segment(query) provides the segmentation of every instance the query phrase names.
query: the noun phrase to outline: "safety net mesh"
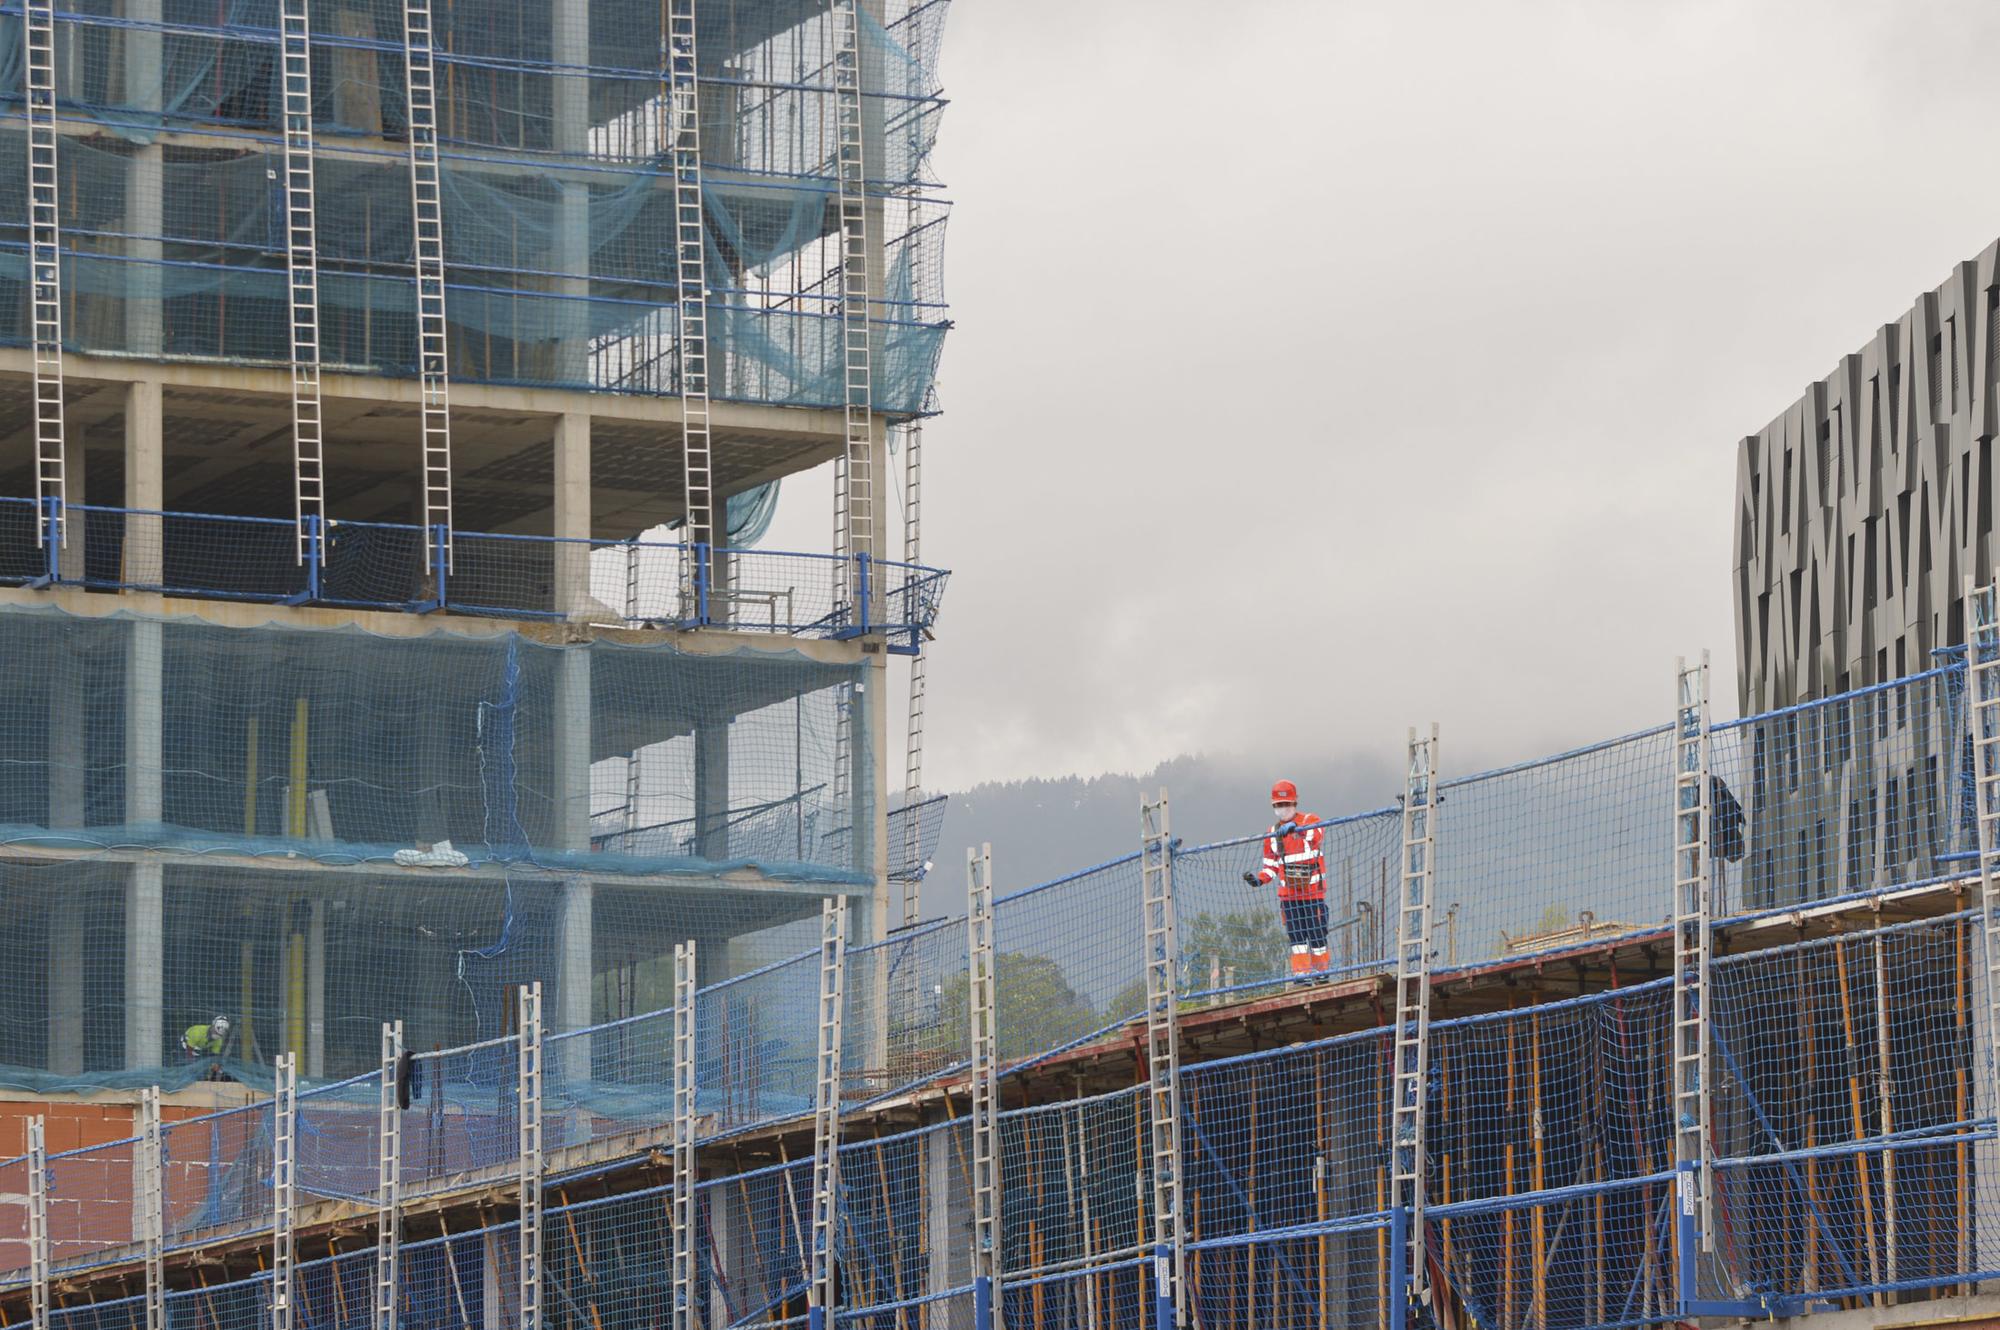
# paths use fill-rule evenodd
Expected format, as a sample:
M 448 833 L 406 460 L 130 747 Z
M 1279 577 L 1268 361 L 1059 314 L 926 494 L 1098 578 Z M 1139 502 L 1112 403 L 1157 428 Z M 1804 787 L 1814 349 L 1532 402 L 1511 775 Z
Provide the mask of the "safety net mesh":
M 532 7 L 480 1 L 437 6 L 433 14 L 451 373 L 464 380 L 642 392 L 678 392 L 677 272 L 665 71 L 667 9 L 648 0 L 578 0 Z M 278 15 L 276 0 L 85 0 L 61 7 L 56 31 L 65 340 L 78 351 L 280 364 L 290 358 Z M 710 394 L 723 399 L 830 406 L 845 403 L 840 340 L 834 11 L 823 0 L 706 0 L 697 6 Z M 416 372 L 416 316 L 402 6 L 381 0 L 322 0 L 311 7 L 315 191 L 322 359 L 328 367 L 408 377 Z M 938 284 L 945 205 L 927 175 L 942 105 L 935 69 L 946 6 L 936 0 L 894 0 L 880 12 L 863 6 L 860 39 L 864 159 L 875 243 L 874 402 L 891 413 L 923 410 L 947 321 Z M 0 11 L 0 178 L 25 179 L 20 20 L 18 2 Z M 0 223 L 0 342 L 27 342 L 25 195 Z
M 667 647 L 533 638 L 514 632 L 383 637 L 351 629 L 225 628 L 195 620 L 8 610 L 0 626 L 19 683 L 0 704 L 0 893 L 10 998 L 0 1019 L 0 1079 L 26 1087 L 186 1078 L 209 1064 L 180 1050 L 185 1032 L 221 1013 L 233 1021 L 222 1056 L 253 1084 L 266 1082 L 272 1056 L 294 1050 L 313 1078 L 363 1073 L 377 1063 L 381 1020 L 404 1019 L 413 1048 L 450 1046 L 505 1033 L 513 988 L 539 979 L 549 991 L 551 1029 L 574 1029 L 670 1006 L 672 946 L 697 939 L 707 985 L 809 946 L 823 896 L 872 892 L 874 838 L 851 830 L 872 823 L 872 762 L 860 665 L 828 663 L 786 649 L 705 656 Z M 923 963 L 933 1011 L 944 959 Z

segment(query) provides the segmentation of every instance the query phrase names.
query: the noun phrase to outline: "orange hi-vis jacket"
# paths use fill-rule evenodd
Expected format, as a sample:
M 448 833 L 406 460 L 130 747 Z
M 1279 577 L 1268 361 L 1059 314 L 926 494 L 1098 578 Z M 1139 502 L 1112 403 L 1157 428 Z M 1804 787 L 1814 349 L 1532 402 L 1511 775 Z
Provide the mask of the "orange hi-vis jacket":
M 1324 829 L 1316 815 L 1300 814 L 1293 819 L 1293 831 L 1280 838 L 1276 825 L 1264 839 L 1262 868 L 1258 880 L 1262 883 L 1278 882 L 1278 895 L 1281 900 L 1320 900 L 1324 898 Z

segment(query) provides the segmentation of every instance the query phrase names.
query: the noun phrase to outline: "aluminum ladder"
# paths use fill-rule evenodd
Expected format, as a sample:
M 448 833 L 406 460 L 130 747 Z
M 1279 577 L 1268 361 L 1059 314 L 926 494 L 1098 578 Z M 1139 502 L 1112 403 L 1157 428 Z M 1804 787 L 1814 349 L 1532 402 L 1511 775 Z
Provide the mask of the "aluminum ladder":
M 670 1330 L 698 1330 L 694 1286 L 697 1175 L 696 1170 L 696 943 L 692 939 L 674 949 L 673 1066 L 673 1116 L 672 1131 L 673 1166 L 671 1207 L 673 1300 L 671 1306 Z
M 146 1306 L 144 1330 L 167 1330 L 164 1279 L 164 1153 L 159 1086 L 143 1088 L 139 1108 L 138 1142 L 134 1160 L 137 1175 L 135 1195 L 139 1209 L 134 1222 L 141 1250 Z
M 540 1330 L 542 1322 L 542 1258 L 543 1085 L 542 994 L 538 980 L 519 989 L 518 1084 L 519 1284 L 520 1330 Z
M 66 478 L 59 216 L 59 158 L 57 137 L 53 0 L 24 0 L 25 87 L 28 128 L 28 186 L 36 463 L 37 547 L 66 545 Z
M 432 13 L 429 0 L 403 0 L 410 176 L 413 206 L 414 269 L 416 281 L 426 570 L 440 577 L 451 570 L 452 486 L 447 335 Z M 439 527 L 444 530 L 443 568 L 434 568 L 432 542 Z
M 1155 1328 L 1161 1330 L 1186 1323 L 1181 1293 L 1184 1286 L 1185 1258 L 1182 1215 L 1180 1081 L 1175 968 L 1178 952 L 1172 873 L 1172 847 L 1168 794 L 1163 788 L 1157 801 L 1141 800 L 1142 894 L 1147 1015 L 1147 1074 L 1154 1229 Z
M 30 1310 L 32 1330 L 49 1330 L 50 1294 L 50 1234 L 48 1220 L 48 1188 L 45 1117 L 39 1115 L 29 1119 L 27 1128 L 29 1185 L 27 1221 L 30 1275 Z
M 997 1119 L 1000 1101 L 997 1080 L 997 1013 L 993 923 L 992 860 L 990 843 L 967 851 L 968 902 L 969 1026 L 971 1034 L 970 1111 L 973 1236 L 971 1271 L 974 1278 L 975 1330 L 991 1330 L 998 1294 L 1001 1252 L 1001 1187 Z
M 875 461 L 869 309 L 870 273 L 858 0 L 833 0 L 834 40 L 833 68 L 836 106 L 836 165 L 840 255 L 840 312 L 846 442 L 835 469 L 837 554 L 874 556 Z M 842 563 L 843 600 L 852 607 L 860 590 L 851 558 Z M 855 623 L 864 616 L 857 606 Z
M 916 641 L 910 667 L 906 735 L 904 800 L 905 818 L 903 923 L 915 923 L 920 910 L 922 828 L 913 808 L 921 801 L 927 671 L 921 641 Z M 921 463 L 922 425 L 914 419 L 901 427 L 905 469 L 904 518 L 904 562 L 913 567 L 921 562 L 922 467 Z
M 713 549 L 716 533 L 711 441 L 706 321 L 705 230 L 702 190 L 695 0 L 672 0 L 669 16 L 667 72 L 669 76 L 667 144 L 674 190 L 678 366 L 683 425 L 683 474 L 686 509 L 685 537 L 691 559 L 700 557 L 700 548 Z M 682 583 L 685 597 L 694 595 L 692 567 Z M 682 620 L 695 618 L 691 604 L 683 604 Z
M 283 148 L 290 326 L 296 540 L 296 557 L 301 564 L 318 552 L 308 547 L 325 529 L 321 395 L 321 355 L 318 302 L 312 96 L 310 0 L 281 0 L 281 68 L 283 115 Z
M 272 1161 L 273 1250 L 271 1304 L 273 1330 L 292 1330 L 295 1321 L 294 1290 L 296 1197 L 297 1091 L 297 1054 L 285 1053 L 276 1058 L 274 1075 Z
M 828 1330 L 832 1323 L 837 1280 L 835 1247 L 838 1219 L 840 1113 L 847 906 L 844 897 L 825 900 L 822 915 L 814 1122 L 813 1193 L 808 1278 L 808 1313 L 811 1330 Z
M 1973 780 L 1982 896 L 1980 917 L 1987 977 L 1987 1057 L 1988 1089 L 2000 1103 L 2000 1018 L 2000 899 L 2000 785 L 2000 574 L 1991 585 L 1967 588 L 1968 655 L 1967 710 L 1972 742 Z
M 1709 886 L 1711 790 L 1708 711 L 1708 660 L 1706 654 L 1692 667 L 1684 657 L 1676 662 L 1674 796 L 1673 1016 L 1672 1037 L 1675 1157 L 1682 1269 L 1691 1274 L 1697 1228 L 1701 1250 L 1714 1250 L 1709 1209 L 1713 1186 L 1705 1132 L 1710 1116 L 1708 989 L 1711 955 L 1711 902 Z M 1683 1297 L 1693 1297 L 1692 1281 L 1683 1280 Z
M 404 1034 L 401 1020 L 382 1024 L 378 1114 L 378 1183 L 376 1193 L 376 1249 L 373 1330 L 395 1330 L 398 1314 L 402 1163 L 402 1112 L 400 1102 Z
M 1396 1011 L 1393 1046 L 1392 1141 L 1391 1173 L 1392 1259 L 1402 1262 L 1407 1293 L 1392 1289 L 1391 1323 L 1398 1326 L 1407 1316 L 1409 1306 L 1429 1303 L 1425 1210 L 1427 1161 L 1426 1138 L 1429 1067 L 1430 972 L 1437 822 L 1438 727 L 1433 723 L 1428 737 L 1420 739 L 1415 728 L 1408 730 L 1396 954 Z M 1393 1226 L 1407 1226 L 1407 1242 L 1398 1241 Z

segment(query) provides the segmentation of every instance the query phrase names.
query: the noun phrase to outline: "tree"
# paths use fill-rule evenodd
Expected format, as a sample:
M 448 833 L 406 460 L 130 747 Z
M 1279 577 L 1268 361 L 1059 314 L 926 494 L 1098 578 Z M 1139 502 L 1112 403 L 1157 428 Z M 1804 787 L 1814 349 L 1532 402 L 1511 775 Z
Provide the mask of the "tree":
M 1089 999 L 1071 987 L 1056 960 L 1042 956 L 1005 952 L 995 954 L 998 1056 L 1003 1065 L 1062 1047 L 1093 1032 L 1105 1022 Z M 970 1047 L 969 977 L 956 974 L 943 985 L 941 1025 L 955 1058 L 968 1055 Z
M 1218 914 L 1201 913 L 1179 927 L 1180 962 L 1177 986 L 1181 996 L 1209 991 L 1211 970 L 1219 972 L 1218 983 L 1228 985 L 1232 968 L 1236 986 L 1288 977 L 1289 941 L 1276 910 L 1255 908 Z M 1105 1019 L 1126 1019 L 1144 1013 L 1147 1000 L 1143 975 L 1119 990 L 1106 1010 Z

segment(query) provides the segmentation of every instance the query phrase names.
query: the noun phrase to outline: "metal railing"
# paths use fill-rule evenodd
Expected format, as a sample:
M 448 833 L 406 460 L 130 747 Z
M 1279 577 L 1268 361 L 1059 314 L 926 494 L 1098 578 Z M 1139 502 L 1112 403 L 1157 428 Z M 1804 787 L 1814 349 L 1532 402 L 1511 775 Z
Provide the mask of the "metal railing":
M 292 520 L 71 504 L 62 509 L 65 543 L 39 542 L 35 500 L 0 497 L 0 586 L 149 592 L 195 598 L 528 619 L 571 620 L 626 628 L 681 630 L 708 627 L 817 640 L 886 636 L 895 652 L 911 653 L 936 622 L 948 571 L 873 558 L 730 548 L 643 540 L 611 541 L 460 531 L 405 524 L 308 519 L 303 542 Z

